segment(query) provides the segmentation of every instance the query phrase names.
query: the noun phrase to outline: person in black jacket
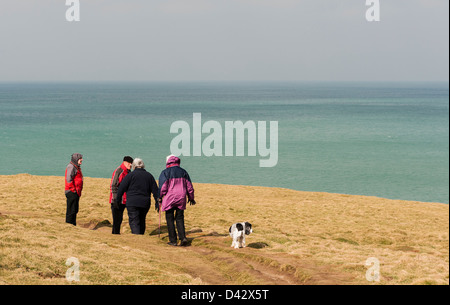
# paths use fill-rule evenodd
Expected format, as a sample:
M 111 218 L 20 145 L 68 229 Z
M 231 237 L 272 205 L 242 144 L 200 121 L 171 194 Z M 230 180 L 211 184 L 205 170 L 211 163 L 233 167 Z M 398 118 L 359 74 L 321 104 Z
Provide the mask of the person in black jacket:
M 123 194 L 126 193 L 127 203 L 126 201 L 126 206 L 129 218 L 129 223 L 133 234 L 138 234 L 142 235 L 145 233 L 146 225 L 145 223 L 146 217 L 151 205 L 151 195 L 153 195 L 155 202 L 158 202 L 159 194 L 157 185 L 153 175 L 145 170 L 144 162 L 139 158 L 135 158 L 132 165 L 133 171 L 122 180 L 117 193 L 117 200 L 119 205 L 121 203 Z

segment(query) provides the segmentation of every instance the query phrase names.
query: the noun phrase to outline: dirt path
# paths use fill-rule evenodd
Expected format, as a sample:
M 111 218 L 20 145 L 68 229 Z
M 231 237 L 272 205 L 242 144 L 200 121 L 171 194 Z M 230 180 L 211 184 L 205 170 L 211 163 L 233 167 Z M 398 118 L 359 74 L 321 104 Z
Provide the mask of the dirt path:
M 161 235 L 162 239 L 158 239 L 157 230 L 150 225 L 147 235 L 148 242 L 132 244 L 133 248 L 146 253 L 159 254 L 164 253 L 164 260 L 177 266 L 181 273 L 189 274 L 195 281 L 201 284 L 218 285 L 319 285 L 351 284 L 355 280 L 348 275 L 336 272 L 331 266 L 319 266 L 313 262 L 285 253 L 274 252 L 267 248 L 258 249 L 253 247 L 249 247 L 238 249 L 230 248 L 231 240 L 228 234 L 219 234 L 215 232 L 207 233 L 202 232 L 188 233 L 189 247 L 173 247 L 167 245 L 167 230 L 163 231 Z M 110 223 L 90 221 L 85 223 L 80 222 L 79 227 L 89 230 L 95 230 L 104 235 L 106 241 L 111 235 Z M 12 215 L 39 219 L 44 216 L 39 213 L 2 211 L 0 213 L 1 217 Z M 118 247 L 124 241 L 119 241 Z M 61 221 L 58 217 L 54 221 Z
M 194 245 L 184 248 L 190 253 L 189 257 L 195 257 L 200 261 L 190 267 L 186 267 L 186 271 L 193 277 L 197 277 L 207 284 L 234 284 L 279 285 L 313 285 L 317 284 L 326 285 L 331 285 L 348 284 L 355 280 L 349 276 L 335 271 L 331 266 L 318 266 L 312 262 L 284 253 L 276 253 L 270 252 L 267 248 L 259 249 L 247 247 L 248 248 L 235 249 L 230 247 L 231 241 L 228 236 L 212 236 L 199 233 L 189 235 L 190 240 L 202 240 L 199 244 L 194 241 Z

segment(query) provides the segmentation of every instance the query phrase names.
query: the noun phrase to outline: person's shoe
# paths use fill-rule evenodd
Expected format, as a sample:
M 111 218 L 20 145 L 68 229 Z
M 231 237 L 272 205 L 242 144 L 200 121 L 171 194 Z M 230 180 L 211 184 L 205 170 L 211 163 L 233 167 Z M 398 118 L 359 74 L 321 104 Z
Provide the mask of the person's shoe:
M 177 243 L 175 242 L 168 242 L 167 244 L 171 246 L 177 246 Z
M 181 242 L 180 246 L 187 246 L 189 242 L 188 242 L 187 238 L 184 238 Z

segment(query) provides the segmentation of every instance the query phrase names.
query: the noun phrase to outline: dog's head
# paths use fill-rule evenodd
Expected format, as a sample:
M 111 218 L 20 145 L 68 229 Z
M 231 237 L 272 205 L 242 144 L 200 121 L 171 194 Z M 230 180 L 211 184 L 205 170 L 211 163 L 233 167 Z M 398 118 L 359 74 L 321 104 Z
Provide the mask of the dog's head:
M 245 233 L 246 235 L 250 235 L 253 231 L 252 230 L 252 226 L 249 222 L 245 222 Z
M 246 223 L 237 223 L 232 226 L 229 229 L 230 234 L 234 228 L 238 231 L 244 231 L 246 235 L 250 235 L 253 231 L 252 230 L 252 225 L 248 222 L 244 222 Z

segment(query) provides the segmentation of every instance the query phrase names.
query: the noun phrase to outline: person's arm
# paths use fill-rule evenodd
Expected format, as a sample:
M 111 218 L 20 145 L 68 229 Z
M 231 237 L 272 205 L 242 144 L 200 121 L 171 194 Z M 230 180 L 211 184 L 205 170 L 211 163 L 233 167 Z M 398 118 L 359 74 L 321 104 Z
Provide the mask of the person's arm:
M 120 168 L 116 169 L 115 173 L 112 179 L 111 186 L 112 199 L 112 203 L 117 200 L 117 196 L 120 183 L 119 179 L 121 174 L 123 173 L 123 169 L 119 167 Z
M 190 203 L 191 201 L 193 205 L 194 203 L 195 205 L 195 198 L 194 189 L 189 175 L 186 171 L 185 184 L 186 182 L 187 195 Z
M 152 174 L 151 177 L 151 182 L 150 180 L 151 186 L 151 191 L 153 195 L 155 202 L 156 205 L 158 203 L 159 195 L 159 191 L 158 186 Z
M 77 171 L 75 167 L 72 163 L 69 163 L 66 170 L 66 176 L 65 178 L 68 184 L 72 183 Z M 76 193 L 76 189 L 72 188 L 71 187 L 70 191 Z
M 65 177 L 67 182 L 70 183 L 72 182 L 74 177 L 76 173 L 76 170 L 72 163 L 69 163 L 67 167 L 66 173 L 66 177 Z
M 166 181 L 167 183 L 167 178 L 165 175 L 165 171 L 164 171 L 160 174 L 159 181 L 159 195 L 158 193 L 159 198 L 163 198 L 167 193 L 167 190 L 168 192 Z
M 131 174 L 128 174 L 121 182 L 117 192 L 116 203 L 118 205 L 120 205 L 122 202 L 122 195 L 128 191 L 131 179 Z

